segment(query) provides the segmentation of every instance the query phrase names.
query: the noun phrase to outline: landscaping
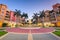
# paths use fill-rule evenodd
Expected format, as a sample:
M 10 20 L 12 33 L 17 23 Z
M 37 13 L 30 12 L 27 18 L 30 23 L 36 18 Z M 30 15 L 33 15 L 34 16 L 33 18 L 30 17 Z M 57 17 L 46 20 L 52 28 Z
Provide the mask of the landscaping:
M 0 31 L 0 36 L 2 36 L 7 33 L 9 32 L 4 31 Z
M 58 27 L 54 33 L 53 31 L 54 34 L 60 37 L 60 29 Z

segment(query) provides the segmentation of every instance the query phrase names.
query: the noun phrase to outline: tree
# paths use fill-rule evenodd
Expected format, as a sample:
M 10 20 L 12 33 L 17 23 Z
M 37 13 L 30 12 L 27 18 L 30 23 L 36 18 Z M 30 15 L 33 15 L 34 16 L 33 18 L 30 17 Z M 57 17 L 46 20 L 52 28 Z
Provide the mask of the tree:
M 28 14 L 24 12 L 23 13 L 21 16 L 26 18 L 27 19 L 28 18 Z
M 32 13 L 34 14 L 33 17 L 33 23 L 36 23 L 37 25 L 38 19 L 38 13 Z
M 26 22 L 27 17 L 28 19 L 28 14 L 24 12 L 22 12 L 24 13 L 20 16 L 24 19 L 22 21 L 24 25 Z
M 3 23 L 2 26 L 2 27 L 6 27 L 7 25 L 7 23 Z
M 17 18 L 19 16 L 21 16 L 21 11 L 16 9 L 15 8 L 14 14 L 15 12 L 14 17 L 16 14 Z
M 44 26 L 44 20 L 45 14 L 44 10 L 42 11 L 40 11 L 40 16 L 39 16 L 42 20 L 43 28 Z
M 21 15 L 21 11 L 16 9 L 15 9 L 14 13 L 16 14 L 13 15 L 17 17 L 16 22 L 17 25 L 18 23 L 20 20 L 19 20 Z
M 42 11 L 40 11 L 40 16 L 39 17 L 41 18 L 45 17 L 45 13 L 44 10 Z

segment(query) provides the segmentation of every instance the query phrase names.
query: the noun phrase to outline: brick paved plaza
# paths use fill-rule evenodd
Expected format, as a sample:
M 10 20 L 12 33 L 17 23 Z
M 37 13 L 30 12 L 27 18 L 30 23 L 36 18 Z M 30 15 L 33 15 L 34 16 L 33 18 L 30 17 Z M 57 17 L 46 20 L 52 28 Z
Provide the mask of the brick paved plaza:
M 44 28 L 32 29 L 28 29 L 16 28 L 6 28 L 6 31 L 9 33 L 4 37 L 0 39 L 1 40 L 60 40 L 59 38 L 51 34 L 52 31 L 54 31 L 54 28 L 50 27 L 51 28 Z

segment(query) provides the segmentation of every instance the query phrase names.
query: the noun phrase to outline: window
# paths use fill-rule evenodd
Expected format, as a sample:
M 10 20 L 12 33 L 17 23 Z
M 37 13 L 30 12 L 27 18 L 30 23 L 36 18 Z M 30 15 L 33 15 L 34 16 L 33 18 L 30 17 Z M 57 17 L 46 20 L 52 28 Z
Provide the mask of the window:
M 57 20 L 53 18 L 51 19 L 49 20 L 51 21 L 55 21 Z
M 2 8 L 2 12 L 3 11 L 6 9 Z
M 9 15 L 7 12 L 6 15 Z
M 4 16 L 4 12 L 2 12 L 1 15 Z
M 1 14 L 1 16 L 4 16 L 4 14 Z
M 60 8 L 60 6 L 57 7 Z
M 1 21 L 3 19 L 1 18 L 0 18 Z
M 0 17 L 3 17 L 3 15 L 0 15 Z
M 10 16 L 5 16 L 6 18 L 10 18 Z
M 4 14 L 3 10 L 2 13 L 3 14 Z
M 60 16 L 60 14 L 57 14 L 57 16 Z

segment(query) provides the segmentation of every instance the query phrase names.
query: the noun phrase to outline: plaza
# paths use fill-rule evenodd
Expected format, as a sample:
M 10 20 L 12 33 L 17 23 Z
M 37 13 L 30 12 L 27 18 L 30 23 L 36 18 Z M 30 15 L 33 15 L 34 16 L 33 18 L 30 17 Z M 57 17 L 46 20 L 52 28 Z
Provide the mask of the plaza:
M 24 29 L 20 28 L 22 29 L 18 28 L 8 28 L 6 29 L 8 32 L 8 34 L 1 38 L 0 39 L 1 40 L 60 40 L 60 36 L 59 38 L 55 36 L 52 34 L 50 33 L 52 32 L 56 29 L 52 28 L 43 28 L 35 29 L 37 28 L 33 29 Z
M 10 1 L 7 0 L 3 1 L 5 0 L 0 0 L 0 40 L 60 40 L 60 1 L 58 0 L 8 0 Z

